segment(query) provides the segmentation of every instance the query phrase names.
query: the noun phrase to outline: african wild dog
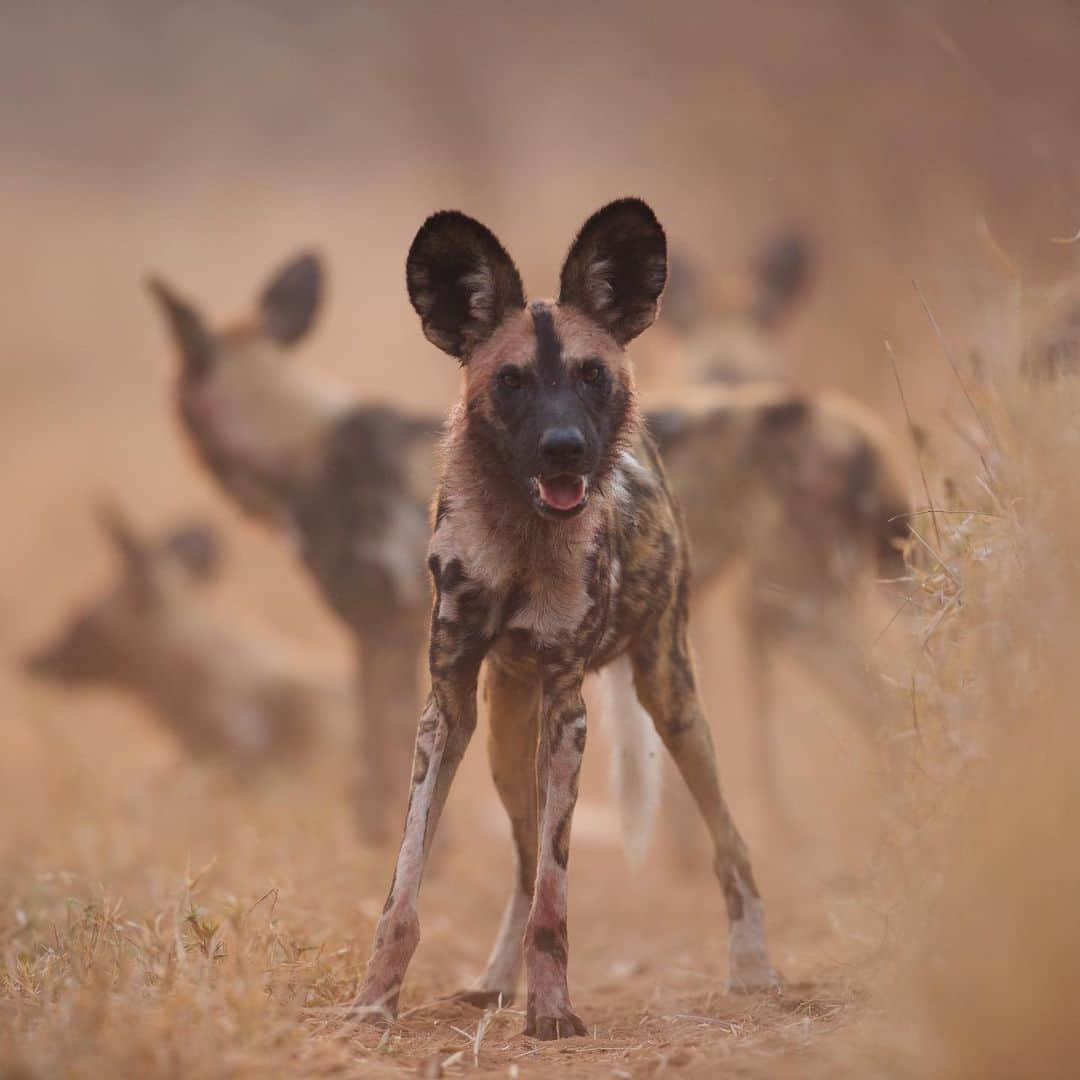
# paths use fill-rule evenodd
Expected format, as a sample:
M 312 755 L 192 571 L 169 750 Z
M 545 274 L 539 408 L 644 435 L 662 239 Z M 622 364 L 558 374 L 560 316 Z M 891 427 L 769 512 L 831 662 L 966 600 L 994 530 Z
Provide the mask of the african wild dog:
M 787 374 L 779 339 L 808 287 L 812 270 L 811 244 L 798 233 L 788 232 L 776 237 L 752 259 L 748 269 L 712 277 L 685 257 L 674 261 L 663 307 L 668 348 L 663 352 L 679 351 L 687 377 L 694 382 L 717 382 L 731 384 L 767 379 L 781 379 Z M 670 367 L 670 356 L 665 356 L 665 366 Z
M 222 760 L 242 777 L 273 761 L 291 765 L 310 750 L 336 708 L 330 688 L 301 670 L 283 644 L 250 627 L 228 621 L 202 598 L 205 586 L 215 577 L 220 558 L 220 542 L 215 531 L 201 523 L 183 524 L 152 540 L 142 538 L 115 507 L 101 511 L 102 524 L 119 559 L 119 576 L 112 586 L 76 612 L 60 635 L 25 658 L 27 673 L 70 686 L 113 686 L 132 692 L 146 704 L 186 751 L 199 758 Z
M 696 386 L 668 395 L 665 407 L 657 400 L 649 419 L 693 541 L 693 571 L 698 584 L 718 580 L 736 561 L 745 567 L 738 597 L 739 622 L 747 644 L 752 709 L 751 742 L 770 809 L 791 832 L 796 832 L 778 765 L 773 686 L 777 653 L 788 653 L 857 721 L 873 745 L 887 732 L 886 706 L 868 654 L 862 591 L 873 575 L 890 582 L 904 577 L 911 507 L 898 455 L 882 425 L 871 412 L 841 394 L 803 393 L 775 381 Z
M 524 950 L 528 987 L 526 1033 L 544 1039 L 586 1033 L 567 993 L 567 867 L 572 819 L 586 734 L 582 684 L 586 673 L 614 665 L 618 680 L 630 681 L 698 803 L 711 837 L 730 924 L 730 985 L 748 991 L 777 982 L 766 948 L 763 909 L 744 846 L 721 795 L 710 731 L 701 709 L 687 637 L 689 575 L 686 537 L 657 452 L 638 415 L 626 345 L 654 321 L 666 277 L 666 236 L 651 210 L 638 199 L 622 199 L 596 212 L 579 231 L 561 271 L 559 301 L 526 303 L 518 271 L 492 232 L 458 212 L 437 212 L 419 230 L 407 258 L 407 286 L 427 339 L 463 363 L 463 395 L 448 424 L 429 561 L 435 589 L 430 642 L 431 695 L 420 719 L 404 838 L 365 978 L 354 1006 L 363 1015 L 396 1012 L 400 985 L 420 935 L 416 904 L 424 864 L 450 785 L 475 726 L 478 676 L 485 659 L 493 778 L 511 821 L 517 853 L 513 891 L 485 977 L 466 999 L 482 1005 L 513 996 Z
M 428 532 L 428 508 L 436 477 L 433 448 L 441 424 L 435 419 L 408 415 L 386 405 L 358 404 L 346 389 L 296 365 L 290 351 L 309 331 L 321 302 L 322 272 L 318 258 L 305 253 L 275 274 L 258 299 L 254 315 L 218 332 L 211 330 L 195 308 L 159 279 L 149 282 L 177 342 L 181 359 L 176 399 L 182 423 L 204 465 L 242 509 L 267 521 L 292 538 L 327 603 L 344 622 L 357 644 L 362 714 L 357 792 L 360 829 L 370 843 L 386 841 L 387 812 L 405 801 L 408 761 L 419 698 L 418 660 L 423 649 L 430 596 L 422 559 Z
M 677 391 L 650 395 L 647 418 L 686 518 L 696 583 L 715 581 L 737 561 L 746 567 L 739 598 L 739 622 L 747 642 L 753 707 L 752 742 L 771 810 L 792 828 L 776 758 L 773 699 L 774 658 L 781 648 L 795 657 L 873 738 L 884 729 L 879 681 L 872 674 L 859 600 L 865 583 L 874 575 L 891 580 L 906 574 L 903 552 L 909 541 L 910 500 L 899 454 L 876 415 L 838 392 L 804 392 L 787 383 L 779 333 L 787 324 L 811 277 L 811 248 L 797 233 L 779 235 L 752 262 L 749 273 L 726 275 L 714 284 L 684 261 L 665 294 L 664 315 L 669 340 L 695 381 Z M 680 825 L 674 835 L 682 840 L 693 834 Z

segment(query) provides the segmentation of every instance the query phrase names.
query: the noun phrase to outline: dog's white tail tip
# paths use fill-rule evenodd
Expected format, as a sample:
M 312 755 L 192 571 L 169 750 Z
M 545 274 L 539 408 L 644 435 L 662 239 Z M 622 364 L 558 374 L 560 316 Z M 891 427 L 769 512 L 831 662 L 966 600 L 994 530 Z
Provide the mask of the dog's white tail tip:
M 638 869 L 643 865 L 648 851 L 661 794 L 662 776 L 662 745 L 651 719 L 637 698 L 630 661 L 624 655 L 601 671 L 599 679 L 602 713 L 609 724 L 612 735 L 611 783 L 618 810 L 624 851 L 631 868 Z

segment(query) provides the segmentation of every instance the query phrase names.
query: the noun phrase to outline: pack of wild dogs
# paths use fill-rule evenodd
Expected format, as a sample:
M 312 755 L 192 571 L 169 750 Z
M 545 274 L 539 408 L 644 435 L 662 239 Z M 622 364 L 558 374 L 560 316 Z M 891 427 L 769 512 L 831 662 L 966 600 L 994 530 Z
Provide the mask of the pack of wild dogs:
M 730 989 L 752 993 L 778 985 L 751 861 L 720 789 L 710 726 L 702 708 L 691 641 L 691 597 L 741 564 L 740 626 L 747 642 L 760 780 L 776 807 L 782 804 L 772 729 L 776 659 L 786 651 L 871 735 L 882 722 L 881 692 L 867 655 L 857 599 L 866 582 L 903 579 L 911 505 L 900 457 L 873 414 L 840 394 L 799 392 L 785 380 L 776 337 L 796 309 L 811 267 L 802 241 L 784 236 L 743 273 L 716 284 L 677 261 L 667 295 L 668 255 L 664 230 L 645 202 L 626 197 L 601 208 L 582 225 L 562 265 L 557 299 L 529 301 L 514 262 L 491 230 L 460 212 L 438 212 L 422 223 L 406 258 L 406 288 L 426 338 L 462 365 L 461 397 L 444 419 L 359 400 L 291 356 L 316 322 L 324 284 L 320 259 L 301 254 L 272 276 L 246 317 L 226 327 L 210 326 L 191 299 L 158 277 L 148 282 L 178 354 L 174 410 L 201 463 L 227 498 L 285 538 L 355 643 L 356 819 L 364 842 L 381 845 L 405 817 L 397 865 L 353 1014 L 364 1019 L 394 1016 L 406 969 L 420 938 L 417 893 L 446 797 L 476 724 L 482 681 L 493 782 L 510 821 L 516 859 L 510 896 L 484 975 L 460 997 L 480 1008 L 512 1000 L 526 971 L 526 1034 L 545 1039 L 585 1034 L 567 988 L 567 873 L 571 828 L 586 737 L 585 678 L 598 674 L 612 721 L 618 797 L 629 848 L 643 847 L 659 792 L 657 744 L 665 747 L 705 824 L 729 923 Z M 203 600 L 219 571 L 221 539 L 209 524 L 185 522 L 149 536 L 113 504 L 98 511 L 117 560 L 116 580 L 25 662 L 30 673 L 69 684 L 110 684 L 135 693 L 191 754 L 225 761 L 248 782 L 268 766 L 295 766 L 309 758 L 343 694 L 307 674 L 275 635 L 232 626 Z M 639 395 L 627 347 L 656 320 L 664 297 L 666 338 L 693 376 L 681 390 L 661 396 Z M 1080 305 L 1073 299 L 1026 356 L 1025 365 L 1042 378 L 1080 364 Z M 426 650 L 431 685 L 422 698 L 417 667 Z

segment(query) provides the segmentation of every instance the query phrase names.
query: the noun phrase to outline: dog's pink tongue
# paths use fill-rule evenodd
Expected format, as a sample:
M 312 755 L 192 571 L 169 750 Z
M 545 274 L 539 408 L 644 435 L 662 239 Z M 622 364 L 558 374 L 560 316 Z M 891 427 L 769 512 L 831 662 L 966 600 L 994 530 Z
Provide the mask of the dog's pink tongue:
M 567 510 L 572 509 L 580 503 L 584 494 L 584 478 L 579 476 L 565 475 L 540 481 L 541 493 L 545 502 L 552 507 L 559 510 Z

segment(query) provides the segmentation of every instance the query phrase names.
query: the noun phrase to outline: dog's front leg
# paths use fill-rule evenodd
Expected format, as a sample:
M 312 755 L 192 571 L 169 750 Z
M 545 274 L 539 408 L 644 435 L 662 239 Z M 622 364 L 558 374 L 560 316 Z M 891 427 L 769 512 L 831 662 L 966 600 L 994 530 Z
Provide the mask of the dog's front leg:
M 571 1008 L 567 985 L 568 938 L 567 933 L 567 872 L 571 826 L 586 735 L 586 712 L 581 690 L 584 673 L 583 664 L 576 662 L 544 663 L 539 752 L 537 765 L 539 804 L 539 847 L 535 892 L 525 938 L 528 996 L 525 1034 L 547 1040 L 587 1033 L 584 1025 Z
M 476 694 L 478 674 L 487 642 L 481 630 L 485 617 L 484 605 L 473 596 L 473 604 L 461 614 L 451 599 L 464 587 L 459 576 L 453 576 L 453 586 L 436 576 L 436 604 L 432 624 L 430 659 L 432 690 L 419 724 L 414 752 L 412 782 L 404 833 L 390 891 L 376 930 L 373 952 L 353 1010 L 361 1017 L 396 1017 L 399 991 L 407 966 L 419 942 L 420 932 L 416 904 L 425 862 L 453 778 L 476 725 Z

